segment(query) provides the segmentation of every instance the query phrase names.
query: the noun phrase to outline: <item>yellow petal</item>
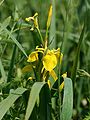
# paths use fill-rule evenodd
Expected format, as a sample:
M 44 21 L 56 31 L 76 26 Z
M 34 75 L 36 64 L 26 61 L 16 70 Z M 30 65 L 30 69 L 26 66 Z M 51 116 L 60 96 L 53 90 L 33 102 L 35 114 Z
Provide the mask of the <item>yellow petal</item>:
M 37 28 L 39 28 L 38 25 L 38 21 L 37 16 L 34 20 L 34 24 L 35 28 L 39 29 Z
M 56 54 L 57 59 L 59 59 L 60 55 L 60 48 L 56 49 L 58 50 L 53 49 L 55 56 Z
M 58 78 L 54 70 L 50 71 L 52 72 L 49 72 L 51 76 L 52 76 L 55 81 L 58 79 Z
M 30 30 L 33 31 L 34 31 L 34 27 L 31 27 Z
M 25 19 L 27 22 L 31 21 L 32 19 L 34 22 L 34 17 L 29 17 Z
M 40 48 L 37 46 L 36 45 L 36 50 L 41 51 L 45 51 L 45 49 L 44 48 Z
M 38 13 L 36 12 L 33 17 L 34 17 L 34 18 L 38 16 Z
M 33 80 L 33 77 L 29 77 L 28 80 Z
M 62 77 L 65 78 L 67 77 L 67 72 L 63 74 Z
M 48 71 L 51 71 L 56 67 L 57 63 L 57 59 L 55 55 L 51 52 L 47 54 L 43 57 L 42 61 L 43 59 L 43 64 L 44 68 Z
M 27 62 L 33 62 L 38 60 L 38 53 L 36 52 L 32 52 L 29 56 Z
M 61 92 L 64 87 L 64 80 L 61 85 L 60 84 L 59 88 Z
M 51 83 L 49 79 L 47 82 L 47 83 L 50 89 L 51 86 Z
M 61 53 L 60 52 L 60 48 L 56 49 L 58 50 L 53 50 L 55 55 L 56 55 L 58 62 L 59 60 L 61 65 L 61 63 L 63 58 L 63 54 Z

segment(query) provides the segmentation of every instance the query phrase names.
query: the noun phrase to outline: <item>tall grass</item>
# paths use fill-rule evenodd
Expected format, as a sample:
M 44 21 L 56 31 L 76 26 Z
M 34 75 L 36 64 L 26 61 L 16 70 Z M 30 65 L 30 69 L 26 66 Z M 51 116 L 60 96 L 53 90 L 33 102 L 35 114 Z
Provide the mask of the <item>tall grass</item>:
M 90 73 L 89 75 L 90 67 L 90 40 L 89 42 L 90 36 L 90 23 L 89 25 L 90 17 L 90 4 L 89 0 L 83 1 L 78 0 L 78 1 L 71 0 L 67 1 L 54 1 L 56 0 L 48 1 L 43 1 L 39 0 L 27 1 L 18 0 L 14 1 L 6 1 L 2 0 L 0 3 L 0 64 L 0 120 L 17 120 L 15 119 L 25 120 L 72 120 L 70 119 L 76 120 L 80 119 L 89 120 L 90 104 L 89 100 L 90 98 L 90 86 L 89 88 L 90 80 Z M 55 55 L 59 55 L 58 60 L 61 59 L 62 53 L 63 55 L 62 62 L 58 63 L 55 61 L 56 57 Z M 29 16 L 33 16 L 34 20 L 29 21 L 25 21 L 25 18 L 28 18 Z M 36 56 L 32 59 L 36 61 L 31 62 L 31 53 L 33 56 L 33 51 Z M 48 61 L 47 55 L 49 56 L 52 55 L 52 58 Z M 52 9 L 50 14 L 49 8 L 52 4 Z M 51 73 L 50 69 L 51 65 L 53 68 Z M 34 30 L 32 32 L 31 29 L 33 26 Z M 37 11 L 38 15 L 34 16 Z M 48 62 L 45 63 L 45 58 Z M 42 48 L 44 50 L 38 50 Z M 48 54 L 48 51 L 52 53 Z M 51 63 L 52 59 L 54 62 Z

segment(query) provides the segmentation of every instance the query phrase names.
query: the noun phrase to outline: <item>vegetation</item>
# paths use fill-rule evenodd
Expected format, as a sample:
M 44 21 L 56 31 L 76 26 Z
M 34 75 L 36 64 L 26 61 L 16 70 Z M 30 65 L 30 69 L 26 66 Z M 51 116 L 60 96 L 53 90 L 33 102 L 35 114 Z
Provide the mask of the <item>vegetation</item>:
M 45 1 L 38 0 L 34 0 L 30 1 L 26 0 L 13 0 L 15 1 L 7 0 L 1 0 L 0 3 L 0 65 L 0 120 L 90 120 L 90 72 L 89 74 L 90 68 L 90 34 L 90 4 L 89 0 L 75 0 L 64 0 L 57 1 L 59 0 L 43 0 Z

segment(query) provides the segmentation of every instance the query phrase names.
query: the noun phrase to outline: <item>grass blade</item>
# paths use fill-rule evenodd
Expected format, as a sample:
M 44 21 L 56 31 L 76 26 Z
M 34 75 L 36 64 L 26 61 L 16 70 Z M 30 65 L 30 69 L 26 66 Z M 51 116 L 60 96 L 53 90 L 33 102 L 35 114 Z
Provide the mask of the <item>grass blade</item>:
M 1 29 L 0 27 L 0 32 L 6 28 L 9 24 L 11 19 L 11 16 L 7 17 L 9 18 L 6 18 L 2 24 L 0 22 Z
M 16 100 L 27 90 L 24 88 L 18 88 L 12 93 L 14 94 L 11 94 L 5 99 L 1 102 L 0 103 L 0 120 L 1 120 L 6 113 Z
M 0 60 L 0 68 L 3 80 L 6 82 L 7 77 L 6 76 L 3 65 L 1 59 Z
M 25 51 L 22 46 L 11 33 L 7 28 L 3 27 L 1 23 L 0 22 L 0 27 L 1 25 L 2 29 L 6 31 L 6 32 L 13 41 L 23 53 L 27 58 L 27 55 Z
M 39 105 L 40 119 L 41 120 L 51 120 L 51 107 L 50 102 L 51 104 L 51 98 L 50 91 L 48 85 L 45 85 L 41 91 L 40 93 L 40 97 L 39 102 L 40 100 Z
M 5 30 L 8 35 L 9 35 L 10 35 L 11 36 L 10 37 L 13 41 L 23 53 L 27 58 L 27 55 L 21 44 L 20 44 L 12 34 L 11 35 L 10 34 L 10 31 L 9 32 L 6 28 Z
M 28 120 L 31 115 L 31 114 L 33 110 L 38 97 L 39 97 L 39 94 L 44 85 L 46 85 L 46 83 L 42 82 L 36 82 L 32 87 L 29 98 L 28 103 L 27 110 L 26 111 L 25 120 Z
M 84 24 L 81 34 L 79 40 L 76 52 L 75 60 L 74 61 L 71 75 L 71 78 L 74 82 L 76 78 L 76 75 L 78 63 L 79 56 L 80 52 L 81 44 L 83 40 L 85 31 L 85 24 Z
M 5 0 L 3 0 L 1 2 L 0 0 L 0 4 L 1 6 L 4 1 Z
M 61 115 L 61 120 L 71 120 L 73 108 L 73 93 L 72 80 L 69 78 L 65 78 L 64 81 L 65 84 L 64 89 L 64 94 L 63 103 Z
M 11 78 L 12 74 L 15 61 L 16 53 L 16 47 L 18 46 L 15 45 L 13 50 L 12 57 L 10 63 L 8 74 L 7 81 L 8 82 L 12 81 L 11 80 Z

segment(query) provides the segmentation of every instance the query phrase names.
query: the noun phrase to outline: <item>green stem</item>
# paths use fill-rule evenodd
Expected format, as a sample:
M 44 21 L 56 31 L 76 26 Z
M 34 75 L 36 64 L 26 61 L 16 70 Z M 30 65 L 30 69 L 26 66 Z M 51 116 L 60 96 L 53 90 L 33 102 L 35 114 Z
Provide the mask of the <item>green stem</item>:
M 14 64 L 15 63 L 16 51 L 18 50 L 16 48 L 17 48 L 17 45 L 16 44 L 14 45 L 14 49 L 13 49 L 12 58 L 11 58 L 10 67 L 9 67 L 9 72 L 8 72 L 7 82 L 10 82 L 12 77 L 12 72 L 13 72 Z M 19 40 L 19 33 L 20 33 L 20 28 L 19 31 L 17 32 L 17 40 Z M 19 28 L 22 26 L 20 25 Z M 14 26 L 15 26 L 15 23 Z M 10 34 L 9 37 L 10 37 Z M 13 28 L 14 29 L 14 27 Z M 11 30 L 12 31 L 12 30 Z M 12 33 L 12 32 L 11 32 Z
M 37 30 L 39 34 L 41 43 L 43 44 L 41 45 L 44 45 L 43 38 L 42 36 L 39 28 L 37 28 Z
M 8 73 L 7 82 L 10 82 L 11 81 L 13 69 L 15 61 L 16 49 L 17 46 L 16 45 L 15 43 L 12 56 L 10 64 L 9 72 Z

